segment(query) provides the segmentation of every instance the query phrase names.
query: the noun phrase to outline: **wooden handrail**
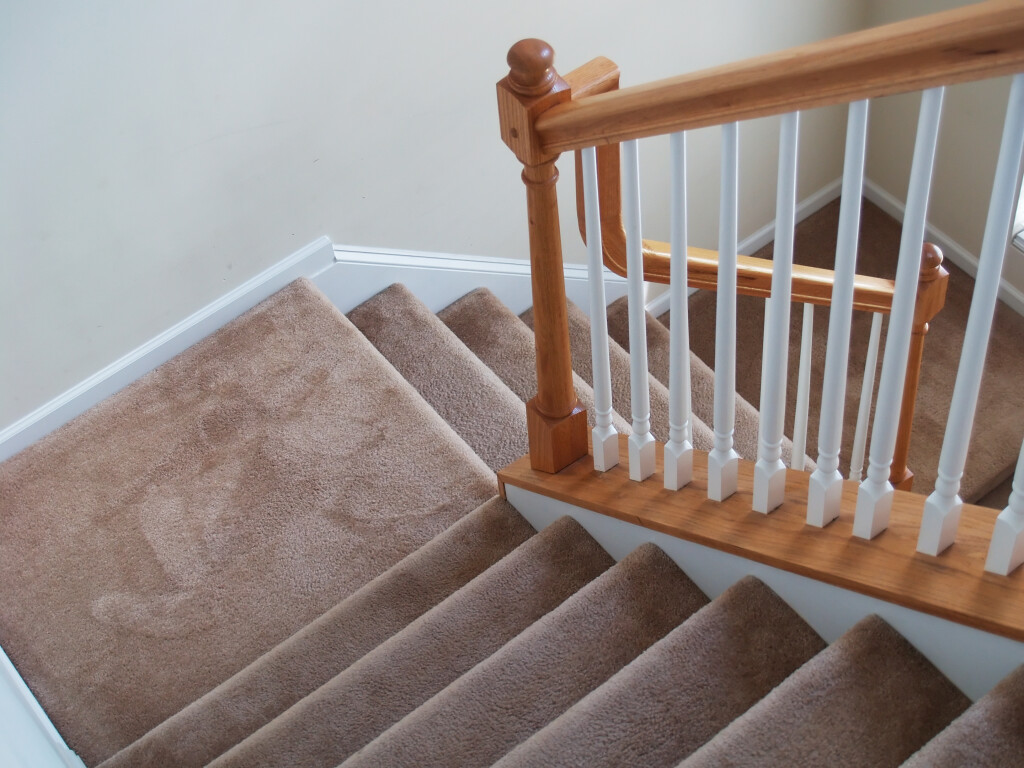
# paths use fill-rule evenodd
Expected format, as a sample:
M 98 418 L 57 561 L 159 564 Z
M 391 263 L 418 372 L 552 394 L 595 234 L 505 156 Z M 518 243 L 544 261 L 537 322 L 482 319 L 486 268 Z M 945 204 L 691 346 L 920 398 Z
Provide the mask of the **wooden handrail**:
M 545 152 L 555 154 L 563 151 L 772 115 L 1014 73 L 1024 70 L 1024 3 L 1019 0 L 991 0 L 977 4 L 858 32 L 691 74 L 566 102 L 538 116 L 535 125 L 537 140 Z

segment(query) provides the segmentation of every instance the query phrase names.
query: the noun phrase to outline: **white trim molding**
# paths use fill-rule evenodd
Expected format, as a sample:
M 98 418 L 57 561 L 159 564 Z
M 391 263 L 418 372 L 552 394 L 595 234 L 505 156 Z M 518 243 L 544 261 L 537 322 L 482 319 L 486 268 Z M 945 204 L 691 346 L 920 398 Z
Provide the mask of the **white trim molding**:
M 299 277 L 312 277 L 333 263 L 333 246 L 328 238 L 322 237 L 257 275 L 205 307 L 199 310 L 68 390 L 0 431 L 0 461 L 7 459 L 199 341 Z
M 841 196 L 842 178 L 840 177 L 827 184 L 799 202 L 796 208 L 796 222 L 799 223 Z M 773 219 L 738 244 L 738 253 L 749 255 L 775 240 L 775 222 Z M 669 294 L 667 290 L 647 303 L 646 310 L 657 317 L 669 310 Z M 699 289 L 690 289 L 691 294 Z
M 11 767 L 38 768 L 85 768 L 83 761 L 67 746 L 5 653 L 0 648 L 0 764 Z
M 314 282 L 342 312 L 347 312 L 395 282 L 401 282 L 435 313 L 476 288 L 487 287 L 513 312 L 520 314 L 532 305 L 531 273 L 529 260 L 471 256 L 403 250 L 337 245 L 335 249 L 335 266 L 319 275 Z M 589 315 L 589 291 L 586 264 L 566 264 L 564 268 L 567 297 Z M 607 299 L 609 303 L 626 294 L 625 279 L 605 269 Z
M 976 276 L 978 265 L 978 257 L 972 252 L 941 230 L 930 223 L 926 223 L 926 239 L 940 247 L 945 257 L 972 277 Z M 865 179 L 864 197 L 901 223 L 905 212 L 905 203 L 876 183 L 869 179 Z M 1019 314 L 1024 315 L 1024 293 L 1003 278 L 1000 282 L 999 299 Z
M 721 551 L 707 547 L 506 484 L 507 500 L 539 531 L 562 516 L 570 516 L 582 525 L 613 558 L 620 560 L 641 544 L 651 541 L 668 554 L 707 596 L 713 599 L 747 574 L 755 576 L 776 592 L 827 642 L 832 643 L 858 621 L 871 614 L 877 614 L 898 631 L 972 700 L 977 700 L 1017 667 L 1024 656 L 1024 643 L 989 633 Z

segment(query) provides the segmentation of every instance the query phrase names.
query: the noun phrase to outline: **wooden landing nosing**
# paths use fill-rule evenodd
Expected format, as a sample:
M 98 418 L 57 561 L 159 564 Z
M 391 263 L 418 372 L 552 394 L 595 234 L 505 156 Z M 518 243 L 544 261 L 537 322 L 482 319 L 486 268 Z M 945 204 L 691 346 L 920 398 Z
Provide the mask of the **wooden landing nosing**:
M 663 486 L 662 448 L 659 444 L 655 474 L 642 484 L 629 480 L 627 467 L 628 449 L 625 436 L 620 436 L 620 465 L 605 473 L 595 472 L 590 454 L 554 475 L 532 470 L 526 456 L 500 471 L 498 481 L 716 549 L 1009 638 L 1024 642 L 1024 567 L 1005 577 L 983 571 L 997 510 L 964 504 L 956 543 L 936 558 L 918 553 L 916 547 L 925 496 L 896 490 L 889 528 L 870 542 L 851 535 L 858 484 L 847 480 L 843 489 L 843 510 L 839 518 L 822 530 L 805 524 L 808 473 L 788 470 L 784 504 L 767 516 L 752 511 L 753 462 L 740 461 L 738 492 L 721 504 L 707 499 L 707 453 L 694 451 L 694 480 L 679 492 L 666 491 Z

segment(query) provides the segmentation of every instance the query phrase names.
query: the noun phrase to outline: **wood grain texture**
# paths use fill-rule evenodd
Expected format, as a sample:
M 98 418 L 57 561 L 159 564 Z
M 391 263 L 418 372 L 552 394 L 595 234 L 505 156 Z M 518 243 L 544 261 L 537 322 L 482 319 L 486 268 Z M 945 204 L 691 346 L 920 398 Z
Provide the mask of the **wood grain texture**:
M 992 0 L 982 3 L 870 29 L 699 72 L 572 101 L 544 113 L 535 125 L 543 149 L 551 153 L 765 116 L 1004 75 L 1024 70 L 1024 4 L 1018 0 Z
M 844 485 L 841 517 L 822 530 L 805 525 L 808 473 L 788 470 L 784 504 L 767 517 L 752 511 L 753 463 L 740 461 L 738 493 L 720 504 L 707 499 L 707 453 L 694 451 L 694 480 L 677 493 L 663 489 L 662 450 L 659 447 L 655 474 L 642 484 L 628 479 L 626 438 L 620 435 L 620 465 L 604 473 L 596 472 L 589 454 L 554 476 L 533 471 L 524 457 L 498 473 L 501 482 L 742 557 L 1020 641 L 1024 641 L 1024 568 L 1005 578 L 984 572 L 984 562 L 997 511 L 965 504 L 956 543 L 937 558 L 915 552 L 925 495 L 896 491 L 889 529 L 870 542 L 851 536 L 858 484 L 848 481 Z

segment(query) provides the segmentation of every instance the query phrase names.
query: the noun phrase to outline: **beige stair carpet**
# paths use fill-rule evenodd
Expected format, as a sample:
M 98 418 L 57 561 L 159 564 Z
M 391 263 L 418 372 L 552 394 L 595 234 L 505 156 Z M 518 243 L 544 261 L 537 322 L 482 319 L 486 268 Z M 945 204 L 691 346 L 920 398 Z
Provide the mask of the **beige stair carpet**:
M 532 527 L 504 499 L 494 497 L 257 660 L 103 763 L 101 768 L 129 768 L 171 766 L 184 768 L 204 766 L 323 684 L 512 551 L 535 533 Z
M 652 544 L 645 543 L 600 577 L 376 739 L 343 764 L 348 768 L 424 768 L 456 765 L 465 768 L 487 767 L 518 743 L 549 722 L 708 602 L 706 597 L 663 551 Z
M 577 306 L 569 302 L 568 312 L 570 340 L 574 369 L 590 385 L 593 381 L 592 358 L 589 319 Z M 630 365 L 628 353 L 613 340 L 609 343 L 613 409 L 631 420 Z M 651 432 L 661 443 L 667 441 L 669 428 L 669 396 L 665 385 L 656 379 L 650 378 L 649 385 Z M 692 422 L 693 443 L 695 448 L 709 452 L 713 446 L 713 432 L 701 419 L 695 417 Z M 522 319 L 533 328 L 532 308 L 523 314 Z
M 967 464 L 960 493 L 965 500 L 974 502 L 1004 481 L 1013 471 L 1024 430 L 1024 392 L 1017 382 L 1024 380 L 1024 357 L 1021 340 L 1024 336 L 1024 318 L 1000 302 L 997 307 Z M 947 260 L 945 266 L 950 275 L 946 305 L 932 323 L 927 337 L 908 464 L 915 473 L 914 490 L 926 494 L 932 492 L 973 289 L 973 279 Z M 900 224 L 872 204 L 864 201 L 857 270 L 861 274 L 890 278 L 895 276 L 901 229 Z M 751 403 L 759 403 L 764 311 L 764 300 L 740 296 L 738 302 L 737 358 L 746 362 L 737 372 L 737 391 Z M 839 208 L 838 199 L 796 227 L 795 259 L 796 263 L 833 269 Z M 871 320 L 868 313 L 854 312 L 840 470 L 846 475 L 855 427 Z M 812 356 L 811 412 L 808 429 L 808 454 L 817 457 L 818 420 L 828 327 L 827 309 L 815 309 L 814 352 Z M 713 368 L 714 359 L 715 295 L 702 290 L 690 298 L 691 348 Z M 802 308 L 794 304 L 791 322 L 786 434 L 792 434 Z M 771 259 L 772 244 L 752 255 Z
M 438 317 L 525 403 L 537 394 L 535 338 L 531 329 L 487 288 L 479 288 L 467 294 L 438 313 Z M 592 427 L 596 421 L 592 387 L 574 372 L 574 388 L 580 403 L 587 410 L 588 422 Z M 620 434 L 628 434 L 631 430 L 627 421 L 613 409 L 612 416 L 613 425 Z
M 820 637 L 776 594 L 756 578 L 746 576 L 602 685 L 499 761 L 495 768 L 528 768 L 542 765 L 548 768 L 595 768 L 640 765 L 650 768 L 675 766 L 784 680 L 791 673 L 825 647 Z
M 612 565 L 612 558 L 571 518 L 562 518 L 517 548 L 512 553 L 264 727 L 210 764 L 216 768 L 270 766 L 334 766 L 485 658 Z
M 508 465 L 528 452 L 525 410 L 516 395 L 454 335 L 426 306 L 401 284 L 394 284 L 348 313 L 348 317 L 492 469 L 496 471 Z
M 496 482 L 489 469 L 376 350 L 308 281 L 299 281 L 0 466 L 0 643 L 70 746 L 91 766 L 110 756 L 251 662 L 494 495 Z
M 869 615 L 679 765 L 691 768 L 738 766 L 824 768 L 883 768 L 900 764 L 967 708 L 970 701 L 903 638 L 878 616 Z
M 960 768 L 967 765 L 973 768 L 1007 768 L 1024 765 L 1024 665 L 1009 675 L 987 694 L 976 702 L 956 720 L 904 763 L 907 768 Z
M 691 351 L 689 357 L 691 378 L 690 382 L 693 413 L 707 425 L 714 425 L 714 371 L 695 354 Z M 738 393 L 735 399 L 734 449 L 745 459 L 756 462 L 758 454 L 759 426 L 759 411 Z M 648 347 L 648 368 L 651 375 L 668 388 L 670 363 L 670 338 L 669 329 L 650 314 L 645 312 Z M 608 321 L 609 335 L 629 353 L 628 299 L 624 297 L 608 305 Z M 782 460 L 789 466 L 792 454 L 792 443 L 788 437 L 783 437 Z

